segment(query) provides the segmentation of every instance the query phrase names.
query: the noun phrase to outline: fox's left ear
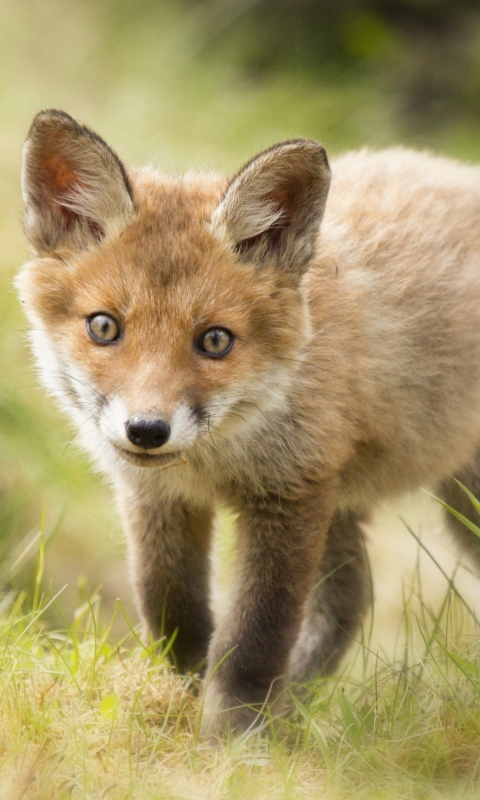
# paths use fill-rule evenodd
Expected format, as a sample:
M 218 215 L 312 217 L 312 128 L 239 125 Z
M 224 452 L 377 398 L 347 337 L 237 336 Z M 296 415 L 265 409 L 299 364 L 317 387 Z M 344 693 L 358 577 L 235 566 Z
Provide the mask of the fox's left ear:
M 246 260 L 261 262 L 274 259 L 279 267 L 297 278 L 305 271 L 314 252 L 317 235 L 324 212 L 330 181 L 330 169 L 324 148 L 317 142 L 305 139 L 296 139 L 279 144 L 262 153 L 247 163 L 231 181 L 223 198 L 212 217 L 212 225 L 220 230 L 240 256 Z
M 25 231 L 30 242 L 39 253 L 54 253 L 60 249 L 77 251 L 95 244 L 113 229 L 124 225 L 133 212 L 132 189 L 121 161 L 102 139 L 61 110 L 41 111 L 34 119 L 25 144 L 23 153 L 22 190 L 25 207 Z

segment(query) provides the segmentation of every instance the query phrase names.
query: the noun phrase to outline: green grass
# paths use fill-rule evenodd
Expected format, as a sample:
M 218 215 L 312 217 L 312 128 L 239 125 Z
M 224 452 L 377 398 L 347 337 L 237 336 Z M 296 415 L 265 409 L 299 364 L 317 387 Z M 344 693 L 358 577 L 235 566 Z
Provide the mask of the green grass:
M 417 581 L 406 598 L 397 655 L 387 661 L 381 651 L 372 653 L 366 639 L 358 643 L 347 668 L 334 678 L 291 688 L 288 699 L 290 713 L 280 720 L 267 719 L 264 734 L 250 733 L 216 748 L 202 744 L 198 735 L 198 716 L 202 710 L 197 677 L 176 677 L 166 661 L 167 641 L 157 651 L 140 646 L 134 628 L 120 642 L 101 621 L 98 596 L 85 596 L 71 624 L 57 629 L 45 623 L 45 614 L 62 596 L 48 598 L 41 591 L 44 552 L 40 546 L 31 594 L 7 592 L 0 602 L 0 683 L 2 723 L 0 727 L 0 797 L 11 798 L 198 798 L 202 800 L 257 798 L 416 798 L 477 798 L 480 791 L 480 650 L 477 626 L 464 601 L 449 589 L 438 613 L 422 600 L 414 614 L 411 599 L 420 589 Z M 114 614 L 125 613 L 119 603 Z

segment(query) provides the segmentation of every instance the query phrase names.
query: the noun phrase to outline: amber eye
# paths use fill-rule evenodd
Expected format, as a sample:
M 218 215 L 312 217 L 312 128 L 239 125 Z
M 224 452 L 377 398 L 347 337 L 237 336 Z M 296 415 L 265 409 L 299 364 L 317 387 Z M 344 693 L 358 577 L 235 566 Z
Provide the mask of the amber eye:
M 196 347 L 201 353 L 209 357 L 217 358 L 226 355 L 232 348 L 235 336 L 228 330 L 224 328 L 213 328 L 203 333 L 196 341 Z
M 87 318 L 87 330 L 91 338 L 97 343 L 106 345 L 111 344 L 117 340 L 120 336 L 120 327 L 114 318 L 107 314 L 103 313 L 97 313 Z

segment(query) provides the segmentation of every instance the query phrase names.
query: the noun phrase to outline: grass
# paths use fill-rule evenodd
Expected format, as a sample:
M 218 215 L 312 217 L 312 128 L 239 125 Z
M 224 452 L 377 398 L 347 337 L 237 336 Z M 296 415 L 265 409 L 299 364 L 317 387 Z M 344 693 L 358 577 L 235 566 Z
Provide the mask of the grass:
M 41 592 L 44 554 L 40 545 L 31 594 L 5 592 L 0 605 L 0 683 L 2 723 L 0 727 L 0 797 L 10 800 L 77 798 L 197 798 L 201 800 L 227 798 L 332 798 L 416 798 L 478 798 L 480 790 L 480 646 L 476 622 L 464 600 L 449 588 L 437 613 L 422 598 L 415 613 L 411 601 L 422 589 L 416 580 L 404 600 L 403 630 L 398 642 L 398 653 L 391 659 L 369 649 L 367 633 L 348 666 L 337 677 L 291 688 L 288 701 L 290 713 L 281 720 L 266 719 L 265 734 L 248 733 L 217 748 L 203 745 L 198 736 L 198 716 L 202 708 L 197 677 L 176 677 L 166 660 L 167 642 L 158 651 L 141 646 L 132 627 L 121 642 L 111 636 L 113 618 L 106 628 L 101 621 L 98 595 L 85 596 L 71 624 L 56 629 L 44 621 L 50 605 L 59 604 L 60 596 L 47 597 Z M 125 613 L 119 603 L 114 614 Z

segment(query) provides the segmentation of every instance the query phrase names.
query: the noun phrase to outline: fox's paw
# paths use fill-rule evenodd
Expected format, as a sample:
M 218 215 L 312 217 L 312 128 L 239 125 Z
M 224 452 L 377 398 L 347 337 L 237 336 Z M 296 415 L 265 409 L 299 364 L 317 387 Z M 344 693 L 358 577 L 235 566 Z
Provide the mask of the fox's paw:
M 205 694 L 201 714 L 201 737 L 203 741 L 213 744 L 217 744 L 228 739 L 232 736 L 253 732 L 260 732 L 268 726 L 270 719 L 270 715 L 266 713 L 266 704 L 254 704 L 250 705 L 242 703 L 231 694 L 225 691 L 218 682 L 213 679 L 208 682 Z
M 244 697 L 240 699 L 241 690 L 234 692 L 222 681 L 219 675 L 207 677 L 201 715 L 201 723 L 200 730 L 203 741 L 216 744 L 233 736 L 247 735 L 268 731 L 278 718 L 285 714 L 285 685 L 284 680 L 280 678 L 273 682 L 265 693 L 265 699 L 259 703 L 257 699 L 249 702 Z

